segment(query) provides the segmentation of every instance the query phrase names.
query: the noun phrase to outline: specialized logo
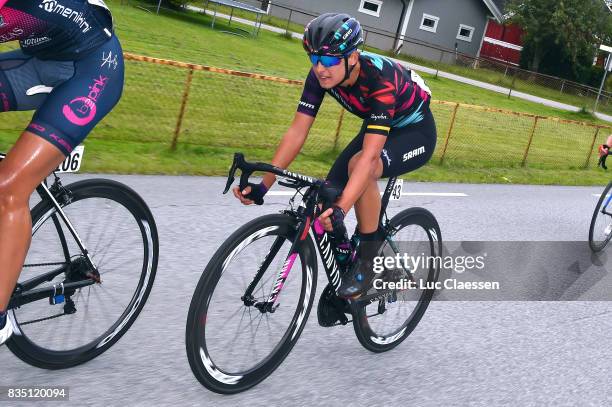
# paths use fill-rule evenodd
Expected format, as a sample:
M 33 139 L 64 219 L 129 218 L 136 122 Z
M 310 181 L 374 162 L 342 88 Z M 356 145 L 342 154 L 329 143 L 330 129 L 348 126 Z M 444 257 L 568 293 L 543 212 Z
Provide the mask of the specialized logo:
M 101 67 L 105 67 L 107 64 L 109 69 L 111 68 L 114 70 L 116 70 L 118 64 L 117 59 L 117 54 L 113 55 L 111 50 L 108 54 L 107 56 L 103 51 L 102 63 Z
M 89 92 L 87 96 L 79 97 L 71 100 L 69 104 L 63 106 L 63 115 L 72 123 L 79 126 L 84 126 L 90 123 L 94 119 L 97 108 L 96 104 L 108 81 L 108 77 L 101 75 L 98 79 L 94 79 L 93 85 L 89 86 Z
M 300 100 L 299 105 L 301 105 L 307 108 L 314 110 L 315 108 L 316 107 L 312 104 L 307 103 L 303 101 L 301 101 Z
M 404 154 L 403 157 L 403 162 L 425 153 L 425 148 L 426 147 L 422 146 L 409 152 Z
M 39 7 L 49 13 L 59 14 L 59 15 L 72 21 L 79 26 L 83 33 L 85 33 L 89 31 L 91 27 L 90 26 L 83 16 L 83 13 L 64 6 L 60 4 L 57 0 L 43 0 Z

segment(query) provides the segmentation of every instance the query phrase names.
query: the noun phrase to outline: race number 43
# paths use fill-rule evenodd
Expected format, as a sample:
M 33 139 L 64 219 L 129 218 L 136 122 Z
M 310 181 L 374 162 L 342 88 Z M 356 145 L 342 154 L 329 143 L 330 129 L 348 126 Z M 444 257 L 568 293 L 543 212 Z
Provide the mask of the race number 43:
M 82 162 L 84 151 L 84 146 L 81 145 L 76 147 L 64 161 L 57 167 L 56 172 L 62 173 L 77 172 L 80 168 Z
M 398 200 L 401 198 L 403 186 L 403 179 L 396 179 L 396 181 L 391 193 L 390 198 L 390 200 Z

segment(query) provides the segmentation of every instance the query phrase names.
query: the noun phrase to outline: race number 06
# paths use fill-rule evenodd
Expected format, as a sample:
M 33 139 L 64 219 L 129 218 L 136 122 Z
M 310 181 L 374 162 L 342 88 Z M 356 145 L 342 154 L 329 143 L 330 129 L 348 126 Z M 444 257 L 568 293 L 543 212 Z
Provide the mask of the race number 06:
M 76 147 L 64 161 L 57 167 L 56 172 L 62 173 L 73 172 L 77 172 L 80 168 L 84 151 L 84 146 L 81 145 Z

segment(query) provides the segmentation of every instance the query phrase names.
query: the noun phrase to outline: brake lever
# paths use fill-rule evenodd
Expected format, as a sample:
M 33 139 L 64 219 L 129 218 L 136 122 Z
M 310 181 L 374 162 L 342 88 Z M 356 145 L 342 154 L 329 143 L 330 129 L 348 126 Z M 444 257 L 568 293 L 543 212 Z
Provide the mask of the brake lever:
M 235 153 L 233 162 L 231 166 L 228 174 L 228 178 L 226 184 L 223 194 L 226 194 L 229 190 L 233 183 L 235 179 L 235 173 L 238 167 L 238 158 L 239 153 Z
M 228 175 L 228 179 L 223 194 L 226 194 L 229 190 L 235 179 L 235 173 L 238 168 L 241 172 L 239 184 L 240 190 L 244 190 L 248 185 L 249 179 L 253 172 L 252 166 L 247 166 L 247 164 L 242 153 L 235 153 L 233 162 Z

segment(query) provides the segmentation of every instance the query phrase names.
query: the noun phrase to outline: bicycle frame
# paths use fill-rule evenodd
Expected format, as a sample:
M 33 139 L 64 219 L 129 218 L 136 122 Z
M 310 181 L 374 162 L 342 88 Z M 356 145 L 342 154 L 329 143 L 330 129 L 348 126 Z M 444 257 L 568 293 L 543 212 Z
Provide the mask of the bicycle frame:
M 35 189 L 43 201 L 49 201 L 56 211 L 51 216 L 59 237 L 67 263 L 58 268 L 17 284 L 9 302 L 7 309 L 13 309 L 34 301 L 58 295 L 71 295 L 78 289 L 99 282 L 97 268 L 86 247 L 80 238 L 76 230 L 63 211 L 58 199 L 68 203 L 70 199 L 68 191 L 64 189 L 55 173 L 55 180 L 52 186 L 48 188 L 46 179 Z M 83 255 L 88 267 L 95 271 L 96 277 L 77 282 L 55 284 L 50 287 L 36 289 L 36 287 L 46 282 L 52 281 L 55 277 L 70 270 L 72 264 L 69 260 L 69 255 L 66 238 L 59 220 L 58 215 L 71 233 Z M 37 230 L 41 223 L 40 222 L 32 226 L 33 233 Z M 6 154 L 0 152 L 0 160 L 5 158 Z M 44 221 L 47 217 L 42 217 L 40 221 Z
M 265 302 L 255 302 L 252 294 L 261 278 L 282 246 L 283 238 L 277 238 L 258 270 L 255 277 L 248 287 L 241 299 L 248 306 L 253 305 L 262 312 L 274 312 L 279 295 L 298 255 L 299 245 L 306 239 L 310 231 L 313 235 L 329 282 L 337 294 L 340 286 L 341 277 L 331 240 L 318 219 L 319 212 L 318 203 L 318 190 L 324 186 L 324 181 L 292 172 L 265 163 L 247 163 L 242 154 L 236 153 L 228 176 L 228 180 L 224 193 L 228 191 L 234 180 L 236 170 L 241 168 L 240 187 L 241 191 L 247 186 L 250 175 L 255 171 L 266 171 L 288 179 L 288 181 L 279 181 L 280 185 L 291 187 L 298 189 L 302 187 L 309 187 L 303 197 L 302 202 L 296 211 L 289 211 L 288 213 L 298 219 L 296 235 L 282 268 L 278 273 L 273 289 Z M 388 182 L 383 195 L 379 220 L 380 225 L 386 215 L 389 199 L 396 181 L 396 177 L 391 177 Z

